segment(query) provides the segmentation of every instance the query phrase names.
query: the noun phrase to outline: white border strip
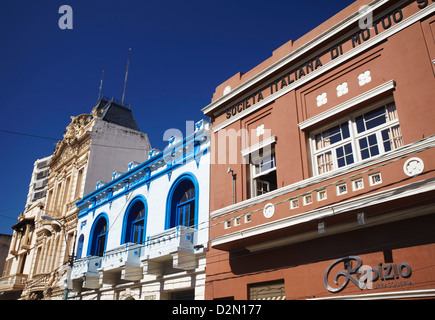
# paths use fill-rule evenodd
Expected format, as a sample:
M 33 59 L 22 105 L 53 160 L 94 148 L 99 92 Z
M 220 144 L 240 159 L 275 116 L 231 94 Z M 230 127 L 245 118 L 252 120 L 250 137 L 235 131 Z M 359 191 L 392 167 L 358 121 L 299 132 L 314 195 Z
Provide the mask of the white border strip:
M 276 142 L 276 136 L 271 136 L 271 137 L 264 140 L 252 146 L 242 150 L 241 151 L 242 156 L 246 156 L 253 152 L 265 147 L 271 144 Z

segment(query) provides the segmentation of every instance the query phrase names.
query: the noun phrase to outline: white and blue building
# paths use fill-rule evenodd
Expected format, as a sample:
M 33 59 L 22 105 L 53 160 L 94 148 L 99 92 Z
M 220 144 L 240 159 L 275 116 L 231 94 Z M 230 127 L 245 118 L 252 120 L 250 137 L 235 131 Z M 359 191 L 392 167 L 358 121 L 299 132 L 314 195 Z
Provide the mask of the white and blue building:
M 204 299 L 205 273 L 205 251 L 208 241 L 210 157 L 210 142 L 209 123 L 203 119 L 195 124 L 195 129 L 193 133 L 184 138 L 172 137 L 164 151 L 150 150 L 148 160 L 142 163 L 130 162 L 127 172 L 114 172 L 110 182 L 99 181 L 94 191 L 86 195 L 76 204 L 79 210 L 74 264 L 69 282 L 69 286 L 76 299 L 151 299 L 161 300 L 172 299 Z

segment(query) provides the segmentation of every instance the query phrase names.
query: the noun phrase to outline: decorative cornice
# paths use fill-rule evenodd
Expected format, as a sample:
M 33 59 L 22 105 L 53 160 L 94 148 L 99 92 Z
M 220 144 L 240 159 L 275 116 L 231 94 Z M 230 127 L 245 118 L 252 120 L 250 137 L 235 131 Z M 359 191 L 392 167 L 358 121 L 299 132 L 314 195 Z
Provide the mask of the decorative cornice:
M 219 245 L 274 231 L 279 230 L 306 222 L 315 220 L 318 221 L 327 217 L 340 214 L 351 210 L 363 208 L 368 202 L 371 206 L 406 197 L 416 194 L 416 190 L 421 193 L 435 190 L 435 178 L 425 180 L 398 187 L 350 200 L 341 202 L 299 214 L 246 229 L 217 237 L 210 240 L 212 246 Z M 423 211 L 423 213 L 411 211 L 412 214 L 423 214 L 432 213 L 433 206 L 428 210 Z M 258 250 L 254 246 L 253 251 Z M 401 214 L 402 218 L 407 215 Z M 263 243 L 262 245 L 268 246 Z
M 257 204 L 265 202 L 275 198 L 300 189 L 322 183 L 323 181 L 346 174 L 350 172 L 361 170 L 371 166 L 379 164 L 383 162 L 421 152 L 429 148 L 433 148 L 435 145 L 435 135 L 434 135 L 404 146 L 385 154 L 371 158 L 365 160 L 336 170 L 331 171 L 321 175 L 315 176 L 275 190 L 270 192 L 232 205 L 213 211 L 210 215 L 213 220 L 229 213 L 240 211 Z

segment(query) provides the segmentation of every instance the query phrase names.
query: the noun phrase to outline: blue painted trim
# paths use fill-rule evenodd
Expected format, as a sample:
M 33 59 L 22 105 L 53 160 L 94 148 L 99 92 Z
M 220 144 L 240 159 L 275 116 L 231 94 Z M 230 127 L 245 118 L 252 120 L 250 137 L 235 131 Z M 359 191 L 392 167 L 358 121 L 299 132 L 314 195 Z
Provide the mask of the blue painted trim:
M 87 256 L 90 256 L 91 254 L 93 244 L 94 240 L 94 234 L 96 227 L 98 224 L 100 220 L 104 218 L 106 221 L 106 227 L 107 229 L 105 243 L 105 248 L 106 248 L 108 236 L 109 234 L 109 219 L 108 215 L 104 212 L 103 212 L 99 214 L 94 221 L 89 234 L 89 238 L 87 248 Z
M 166 202 L 165 219 L 165 230 L 171 228 L 170 224 L 173 204 L 173 197 L 175 192 L 180 184 L 186 180 L 190 180 L 193 184 L 195 188 L 195 217 L 194 222 L 195 228 L 198 228 L 198 218 L 199 214 L 198 210 L 199 204 L 199 184 L 196 177 L 193 173 L 187 172 L 179 176 L 173 183 L 168 194 Z
M 99 189 L 95 190 L 84 197 L 76 203 L 77 208 L 83 205 L 87 201 L 99 193 L 106 191 L 113 187 L 120 182 L 124 180 L 128 179 L 153 163 L 158 161 L 165 157 L 169 154 L 180 149 L 185 147 L 188 143 L 195 143 L 199 139 L 206 135 L 206 131 L 201 131 L 193 134 L 183 139 L 183 141 L 178 143 L 174 145 L 174 147 L 167 150 L 162 151 L 153 157 L 150 158 L 144 162 L 123 174 L 116 179 L 106 184 Z M 182 161 L 185 165 L 189 158 L 193 157 L 193 152 L 187 155 L 185 153 L 182 158 L 186 158 Z M 208 151 L 203 153 L 203 155 L 207 155 Z M 179 160 L 173 161 L 178 162 Z M 153 179 L 152 177 L 149 179 Z
M 75 259 L 80 259 L 82 258 L 84 242 L 84 234 L 81 234 L 77 242 L 77 246 L 76 255 Z
M 123 191 L 119 192 L 115 195 L 111 194 L 112 195 L 106 197 L 106 200 L 102 199 L 100 203 L 96 203 L 94 207 L 84 209 L 79 213 L 78 217 L 79 219 L 85 217 L 90 212 L 108 203 L 114 201 L 118 198 L 129 193 L 130 192 L 154 180 L 159 178 L 164 175 L 167 175 L 168 173 L 173 171 L 193 160 L 195 160 L 194 157 L 201 157 L 206 155 L 210 152 L 210 148 L 208 147 L 195 156 L 193 152 L 189 154 L 189 158 L 183 163 L 174 164 L 149 177 L 149 179 L 145 179 L 139 183 L 136 184 L 132 187 L 128 189 L 124 189 Z M 99 192 L 104 192 L 104 188 L 95 191 L 87 196 L 86 197 L 87 199 L 91 199 L 97 195 L 92 193 Z M 85 199 L 84 197 L 80 202 L 82 206 L 84 203 Z M 78 205 L 79 201 L 75 204 Z
M 144 204 L 144 208 L 145 212 L 144 215 L 144 232 L 142 241 L 143 243 L 146 237 L 146 230 L 148 214 L 148 207 L 146 198 L 142 195 L 137 195 L 130 201 L 128 206 L 124 213 L 120 243 L 121 245 L 127 242 L 129 242 L 126 238 L 127 236 L 128 220 L 130 212 L 132 208 L 136 203 L 140 201 Z

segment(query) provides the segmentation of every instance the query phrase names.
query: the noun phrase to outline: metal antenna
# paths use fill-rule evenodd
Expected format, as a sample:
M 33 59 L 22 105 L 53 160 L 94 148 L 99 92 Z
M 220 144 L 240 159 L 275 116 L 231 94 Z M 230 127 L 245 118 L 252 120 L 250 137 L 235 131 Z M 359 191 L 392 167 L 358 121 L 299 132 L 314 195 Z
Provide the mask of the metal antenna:
M 124 88 L 122 98 L 121 105 L 124 105 L 124 101 L 125 93 L 126 86 L 128 73 L 129 63 L 129 58 L 131 50 L 131 48 L 129 48 L 128 58 L 127 61 L 127 65 L 125 77 Z
M 97 102 L 100 100 L 101 96 L 102 89 L 104 76 L 104 69 L 102 72 L 102 77 L 100 83 L 99 93 Z

